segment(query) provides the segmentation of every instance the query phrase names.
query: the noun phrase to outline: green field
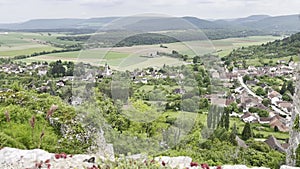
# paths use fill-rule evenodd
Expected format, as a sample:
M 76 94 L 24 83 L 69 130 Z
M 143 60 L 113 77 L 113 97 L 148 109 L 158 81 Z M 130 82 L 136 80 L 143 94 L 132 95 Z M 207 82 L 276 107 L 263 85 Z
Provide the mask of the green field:
M 61 48 L 54 47 L 52 44 L 65 45 L 71 45 L 77 43 L 75 42 L 68 41 L 64 41 L 57 39 L 58 36 L 62 36 L 62 34 L 58 34 L 38 33 L 26 33 L 10 32 L 6 34 L 0 34 L 0 57 L 11 57 L 21 55 L 28 55 L 39 52 L 56 50 Z
M 58 60 L 90 63 L 94 65 L 102 65 L 106 63 L 119 70 L 132 70 L 138 68 L 153 66 L 162 67 L 164 64 L 169 65 L 181 65 L 185 63 L 177 59 L 165 56 L 161 57 L 156 56 L 152 58 L 148 57 L 139 57 L 142 56 L 148 56 L 153 53 L 160 52 L 170 53 L 174 50 L 178 51 L 179 53 L 188 55 L 190 58 L 197 55 L 201 55 L 209 53 L 215 53 L 221 56 L 228 54 L 232 49 L 244 46 L 255 45 L 260 44 L 280 38 L 281 37 L 267 36 L 252 36 L 254 37 L 235 38 L 231 38 L 219 40 L 192 41 L 162 44 L 168 48 L 161 48 L 160 45 L 144 45 L 128 47 L 104 48 L 90 49 L 82 51 L 58 53 L 43 55 L 20 60 L 28 63 L 34 61 L 49 61 L 47 62 Z M 6 36 L 2 41 L 7 43 L 0 46 L 0 56 L 11 56 L 23 54 L 29 54 L 33 52 L 52 50 L 53 46 L 37 44 L 37 40 L 44 42 L 49 41 L 55 43 L 60 43 L 71 44 L 76 42 L 68 41 L 63 41 L 55 38 L 64 34 L 51 34 L 51 36 L 45 33 L 44 34 L 34 33 L 14 33 Z

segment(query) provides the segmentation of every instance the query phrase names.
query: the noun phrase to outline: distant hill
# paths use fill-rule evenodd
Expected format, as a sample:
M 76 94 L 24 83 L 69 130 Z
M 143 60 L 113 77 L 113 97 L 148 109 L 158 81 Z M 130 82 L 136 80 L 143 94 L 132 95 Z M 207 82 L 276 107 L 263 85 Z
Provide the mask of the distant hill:
M 104 18 L 100 18 L 80 19 L 40 19 L 30 20 L 26 22 L 21 23 L 5 24 L 0 24 L 0 29 L 20 30 L 41 29 L 77 29 L 84 28 L 95 29 L 100 27 L 118 18 L 116 17 L 106 17 Z
M 267 15 L 254 15 L 244 18 L 240 18 L 232 20 L 222 20 L 214 21 L 218 23 L 219 23 L 236 25 L 244 28 L 253 29 L 264 31 L 267 31 L 271 33 L 295 33 L 300 31 L 300 19 L 299 15 L 295 15 L 277 16 L 272 17 Z
M 243 59 L 264 58 L 270 59 L 277 58 L 290 56 L 294 56 L 300 54 L 300 32 L 299 32 L 281 40 L 276 40 L 272 42 L 269 42 L 265 44 L 246 47 L 243 47 L 232 51 L 225 59 L 230 61 L 235 60 Z
M 296 32 L 300 31 L 300 22 L 299 15 L 295 15 L 277 16 L 273 17 L 266 15 L 253 15 L 248 17 L 242 18 L 232 19 L 228 19 L 212 21 L 201 19 L 194 17 L 184 17 L 180 18 L 170 17 L 143 17 L 139 16 L 135 17 L 105 17 L 101 18 L 79 19 L 40 19 L 30 20 L 26 22 L 21 23 L 5 24 L 0 24 L 0 29 L 20 30 L 41 29 L 95 29 L 97 30 L 110 23 L 117 20 L 118 25 L 111 24 L 112 26 L 106 28 L 117 29 L 139 30 L 150 31 L 177 30 L 186 29 L 189 25 L 183 22 L 189 22 L 193 24 L 200 29 L 243 29 L 260 30 L 272 32 Z
M 231 21 L 239 24 L 243 23 L 247 23 L 259 21 L 263 19 L 264 19 L 272 17 L 268 15 L 253 15 L 243 18 L 233 19 L 235 20 Z

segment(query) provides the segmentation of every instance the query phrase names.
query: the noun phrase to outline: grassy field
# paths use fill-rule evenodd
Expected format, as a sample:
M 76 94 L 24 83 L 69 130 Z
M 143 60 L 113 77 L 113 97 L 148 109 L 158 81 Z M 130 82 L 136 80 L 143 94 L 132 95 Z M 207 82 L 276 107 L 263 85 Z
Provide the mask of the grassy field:
M 262 62 L 263 63 L 270 63 L 271 60 L 272 64 L 274 64 L 278 61 L 286 61 L 287 64 L 289 60 L 292 57 L 294 58 L 292 59 L 296 62 L 299 62 L 300 59 L 299 56 L 295 56 L 294 54 L 294 56 L 290 56 L 278 58 L 266 59 L 261 59 L 261 62 L 259 58 L 251 59 L 247 59 L 247 65 L 259 66 L 263 66 Z
M 68 41 L 64 41 L 57 39 L 58 36 L 62 36 L 62 34 L 58 34 L 50 33 L 52 34 L 44 33 L 24 33 L 14 32 L 10 32 L 6 34 L 0 34 L 0 57 L 11 57 L 21 55 L 29 55 L 35 53 L 35 52 L 50 51 L 57 49 L 61 49 L 60 48 L 54 47 L 49 43 L 69 45 L 75 44 L 77 42 Z
M 236 38 L 232 38 L 217 40 L 213 41 L 216 51 L 217 54 L 222 57 L 229 54 L 232 50 L 240 47 L 245 46 L 243 47 L 254 45 L 260 45 L 260 44 L 272 41 L 279 39 L 283 38 L 282 37 L 274 36 L 250 36 L 252 37 Z
M 168 48 L 161 48 L 160 45 L 144 45 L 129 47 L 103 48 L 92 49 L 81 51 L 50 54 L 20 60 L 25 62 L 40 61 L 46 61 L 50 62 L 56 60 L 86 62 L 95 65 L 102 65 L 107 63 L 113 68 L 121 70 L 132 70 L 138 68 L 153 66 L 162 67 L 164 64 L 169 65 L 180 65 L 185 64 L 184 62 L 174 58 L 164 56 L 162 57 L 139 57 L 142 56 L 148 56 L 152 54 L 156 54 L 157 51 L 170 53 L 174 50 L 178 51 L 179 53 L 188 55 L 192 57 L 196 55 L 202 55 L 208 53 L 216 53 L 221 56 L 228 54 L 233 49 L 239 47 L 260 44 L 280 38 L 281 37 L 265 36 L 252 36 L 254 37 L 236 38 L 232 38 L 219 40 L 193 41 L 181 42 L 166 44 L 162 44 Z M 62 34 L 51 34 L 51 36 L 44 34 L 15 33 L 9 36 L 16 38 L 9 42 L 14 45 L 14 50 L 2 45 L 0 48 L 0 53 L 11 56 L 16 54 L 29 53 L 35 51 L 51 50 L 51 46 L 36 46 L 34 47 L 29 45 L 40 45 L 35 43 L 37 38 L 41 41 L 50 41 L 56 43 L 74 43 L 74 42 L 58 40 L 56 37 Z M 25 40 L 31 38 L 31 41 Z M 27 49 L 26 45 L 30 47 Z

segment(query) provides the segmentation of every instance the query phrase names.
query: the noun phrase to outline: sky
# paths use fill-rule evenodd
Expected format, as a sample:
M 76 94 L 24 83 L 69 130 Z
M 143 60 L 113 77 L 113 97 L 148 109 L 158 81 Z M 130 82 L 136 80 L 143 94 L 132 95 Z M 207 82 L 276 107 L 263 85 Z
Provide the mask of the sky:
M 147 13 L 160 14 L 171 16 L 193 16 L 204 19 L 215 19 L 234 18 L 245 17 L 250 15 L 265 14 L 273 16 L 281 15 L 298 14 L 300 13 L 300 0 L 0 0 L 0 23 L 10 23 L 27 21 L 31 19 L 52 18 L 88 18 L 95 17 L 118 16 L 129 16 L 143 14 Z

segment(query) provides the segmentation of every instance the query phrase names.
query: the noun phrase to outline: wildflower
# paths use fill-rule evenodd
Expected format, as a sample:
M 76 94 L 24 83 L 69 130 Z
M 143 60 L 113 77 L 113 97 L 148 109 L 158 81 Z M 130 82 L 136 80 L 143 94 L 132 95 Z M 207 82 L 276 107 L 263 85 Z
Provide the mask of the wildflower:
M 161 166 L 166 166 L 166 164 L 163 160 L 161 164 L 163 165 Z
M 40 138 L 41 140 L 44 136 L 45 134 L 43 129 L 42 132 L 40 136 Z
M 195 162 L 191 162 L 190 165 L 192 167 L 197 167 L 198 165 L 199 164 Z
M 48 111 L 46 115 L 46 119 L 47 118 L 51 117 L 54 112 L 54 111 L 58 109 L 58 106 L 54 105 L 52 105 Z
M 204 169 L 210 169 L 208 165 L 209 164 L 203 163 L 205 164 L 201 164 L 201 168 Z
M 32 117 L 29 122 L 30 123 L 32 130 L 34 128 L 35 124 L 35 116 L 32 116 Z

